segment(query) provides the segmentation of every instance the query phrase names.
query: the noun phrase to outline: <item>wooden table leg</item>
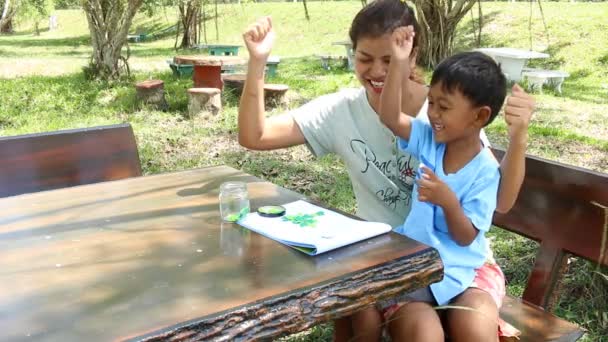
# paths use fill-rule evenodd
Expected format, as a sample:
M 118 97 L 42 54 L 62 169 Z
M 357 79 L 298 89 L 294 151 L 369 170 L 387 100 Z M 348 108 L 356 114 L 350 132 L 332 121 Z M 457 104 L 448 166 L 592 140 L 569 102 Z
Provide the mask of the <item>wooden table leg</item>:
M 223 83 L 221 77 L 221 66 L 219 65 L 214 66 L 206 65 L 195 65 L 194 68 L 193 77 L 194 87 L 199 88 L 216 88 L 222 90 L 223 88 Z

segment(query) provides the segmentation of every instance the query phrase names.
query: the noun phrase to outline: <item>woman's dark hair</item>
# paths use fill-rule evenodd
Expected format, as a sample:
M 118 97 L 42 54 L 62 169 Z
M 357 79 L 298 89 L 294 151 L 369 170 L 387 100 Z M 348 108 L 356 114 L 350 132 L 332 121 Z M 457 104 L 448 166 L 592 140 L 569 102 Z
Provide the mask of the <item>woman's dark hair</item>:
M 350 38 L 354 49 L 356 50 L 358 40 L 362 38 L 376 38 L 388 33 L 392 33 L 395 29 L 399 27 L 412 25 L 416 34 L 413 46 L 414 48 L 418 46 L 418 40 L 419 26 L 413 10 L 404 1 L 398 0 L 374 0 L 359 11 L 353 20 L 349 33 Z
M 349 35 L 353 46 L 353 50 L 356 50 L 359 39 L 364 38 L 377 38 L 387 33 L 392 33 L 396 28 L 409 25 L 413 26 L 415 34 L 413 48 L 415 49 L 418 45 L 420 28 L 415 16 L 413 9 L 401 0 L 374 0 L 361 9 L 354 18 L 349 31 Z M 424 84 L 424 79 L 416 69 L 411 71 L 410 79 L 419 83 Z
M 459 90 L 463 95 L 476 106 L 488 106 L 491 110 L 490 116 L 485 125 L 489 124 L 494 120 L 503 104 L 506 94 L 506 79 L 499 65 L 490 57 L 480 52 L 465 52 L 456 54 L 445 59 L 434 70 L 431 82 L 431 86 L 440 82 L 443 89 L 451 93 L 455 90 Z

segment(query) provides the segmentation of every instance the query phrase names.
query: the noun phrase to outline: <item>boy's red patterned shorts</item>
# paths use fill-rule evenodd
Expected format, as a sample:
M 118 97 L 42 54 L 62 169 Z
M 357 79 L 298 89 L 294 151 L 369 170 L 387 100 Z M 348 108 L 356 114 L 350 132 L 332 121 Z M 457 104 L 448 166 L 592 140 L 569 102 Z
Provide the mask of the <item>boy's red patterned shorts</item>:
M 486 263 L 476 270 L 476 276 L 470 287 L 474 288 L 478 288 L 486 292 L 492 297 L 498 308 L 502 305 L 503 299 L 506 294 L 506 283 L 504 275 L 499 266 L 495 263 Z M 515 337 L 520 335 L 520 331 L 508 323 L 499 318 L 498 325 L 498 336 Z M 409 301 L 405 301 L 394 304 L 382 309 L 382 311 L 385 321 L 402 306 L 406 304 Z M 431 304 L 436 305 L 436 303 Z

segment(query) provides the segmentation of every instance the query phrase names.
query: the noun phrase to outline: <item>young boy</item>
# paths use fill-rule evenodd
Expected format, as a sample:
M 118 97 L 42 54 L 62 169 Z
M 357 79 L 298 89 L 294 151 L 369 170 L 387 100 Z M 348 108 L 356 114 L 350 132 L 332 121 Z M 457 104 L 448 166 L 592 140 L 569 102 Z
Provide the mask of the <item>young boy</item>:
M 479 137 L 480 131 L 496 117 L 506 97 L 506 80 L 499 67 L 491 58 L 476 52 L 461 53 L 445 59 L 434 71 L 429 92 L 429 124 L 401 113 L 401 95 L 410 72 L 408 59 L 411 51 L 414 33 L 412 27 L 401 27 L 394 31 L 392 37 L 392 54 L 384 89 L 381 96 L 380 111 L 381 120 L 399 139 L 398 146 L 421 160 L 420 176 L 414 188 L 412 209 L 403 226 L 396 228 L 397 232 L 436 248 L 439 252 L 444 266 L 444 279 L 408 298 L 406 302 L 427 302 L 432 311 L 433 304 L 446 305 L 472 285 L 476 275 L 475 270 L 484 264 L 488 256 L 488 244 L 484 234 L 489 230 L 496 205 L 497 192 L 500 179 L 499 166 L 489 149 L 482 144 Z M 440 320 L 420 320 L 404 315 L 396 319 L 402 320 L 404 329 L 413 322 L 419 325 L 426 325 L 422 330 L 434 329 L 431 324 Z M 494 334 L 485 341 L 496 340 L 498 335 Z M 462 326 L 459 328 L 475 330 L 475 327 Z M 488 324 L 497 325 L 491 318 Z M 431 314 L 438 315 L 434 309 Z M 437 336 L 438 341 L 444 336 Z

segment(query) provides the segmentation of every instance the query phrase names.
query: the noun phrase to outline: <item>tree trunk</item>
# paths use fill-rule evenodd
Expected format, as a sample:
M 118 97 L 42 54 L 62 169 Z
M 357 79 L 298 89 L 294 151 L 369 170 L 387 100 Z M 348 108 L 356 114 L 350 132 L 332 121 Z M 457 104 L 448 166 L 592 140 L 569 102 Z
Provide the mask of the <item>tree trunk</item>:
M 464 0 L 450 1 L 446 2 L 442 0 L 414 0 L 417 16 L 421 27 L 420 38 L 420 51 L 418 57 L 419 63 L 428 67 L 433 67 L 446 57 L 452 54 L 453 43 L 456 32 L 457 25 L 464 16 L 473 6 L 477 0 Z
M 128 61 L 128 53 L 125 58 L 121 53 L 123 47 L 127 41 L 127 35 L 133 19 L 143 0 L 85 0 L 83 3 L 83 8 L 86 14 L 91 36 L 91 41 L 93 48 L 93 53 L 90 68 L 90 72 L 94 75 L 102 79 L 116 79 L 126 72 L 129 73 Z
M 2 9 L 2 13 L 0 17 L 0 33 L 13 33 L 13 18 L 17 9 L 13 6 L 11 6 L 11 0 L 5 0 Z
M 179 3 L 178 8 L 180 16 L 181 25 L 183 29 L 182 42 L 181 40 L 180 48 L 190 48 L 194 46 L 197 41 L 198 23 L 197 19 L 199 15 L 200 11 L 200 0 L 192 0 L 185 3 Z
M 302 0 L 305 12 L 305 17 L 307 21 L 310 21 L 310 18 L 307 6 L 307 2 L 306 0 Z

